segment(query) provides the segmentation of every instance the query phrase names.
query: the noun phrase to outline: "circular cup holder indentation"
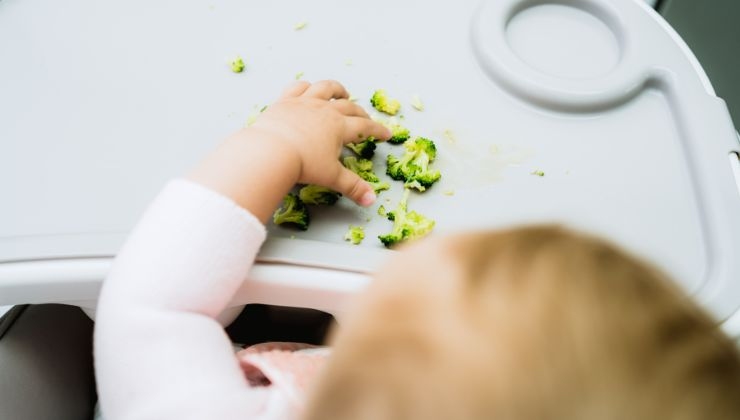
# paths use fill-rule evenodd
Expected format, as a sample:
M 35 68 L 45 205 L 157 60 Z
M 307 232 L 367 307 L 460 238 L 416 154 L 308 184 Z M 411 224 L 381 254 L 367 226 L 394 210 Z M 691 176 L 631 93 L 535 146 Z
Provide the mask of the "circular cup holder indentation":
M 511 18 L 506 26 L 506 40 L 512 52 L 527 65 L 538 71 L 548 75 L 566 79 L 583 79 L 594 78 L 606 75 L 616 67 L 620 59 L 620 43 L 611 28 L 599 18 L 585 10 L 567 5 L 555 3 L 541 3 L 518 11 Z

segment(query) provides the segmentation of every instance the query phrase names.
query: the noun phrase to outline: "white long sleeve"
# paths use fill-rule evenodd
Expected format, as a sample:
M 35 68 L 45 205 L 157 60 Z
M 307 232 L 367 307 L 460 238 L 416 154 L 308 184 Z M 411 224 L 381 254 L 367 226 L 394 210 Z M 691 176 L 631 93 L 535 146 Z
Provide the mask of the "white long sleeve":
M 263 418 L 272 397 L 266 388 L 249 388 L 224 329 L 214 319 L 226 306 L 244 280 L 266 235 L 264 226 L 252 215 L 225 197 L 189 181 L 175 180 L 164 189 L 148 210 L 117 257 L 100 295 L 95 326 L 95 364 L 101 408 L 107 420 L 130 419 L 241 419 Z

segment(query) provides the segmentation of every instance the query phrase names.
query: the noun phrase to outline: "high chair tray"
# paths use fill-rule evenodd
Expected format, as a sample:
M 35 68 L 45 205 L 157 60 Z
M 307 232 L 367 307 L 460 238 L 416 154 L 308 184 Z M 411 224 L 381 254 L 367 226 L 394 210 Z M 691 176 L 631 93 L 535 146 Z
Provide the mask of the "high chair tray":
M 380 87 L 402 101 L 403 122 L 413 133 L 436 140 L 441 181 L 423 194 L 412 194 L 409 207 L 436 220 L 435 235 L 536 222 L 556 222 L 605 236 L 662 267 L 720 319 L 727 319 L 740 307 L 740 195 L 732 166 L 738 167 L 738 139 L 723 101 L 715 96 L 709 81 L 687 46 L 653 10 L 637 0 L 399 2 L 384 0 L 370 2 L 298 1 L 253 3 L 233 0 L 217 2 L 140 1 L 110 2 L 0 1 L 0 194 L 0 303 L 94 300 L 106 266 L 149 201 L 169 178 L 182 174 L 227 134 L 241 127 L 300 73 L 306 80 L 339 79 L 367 109 L 372 92 Z M 362 286 L 357 273 L 371 273 L 389 254 L 375 238 L 393 225 L 376 214 L 378 204 L 392 210 L 403 191 L 398 181 L 370 209 L 360 209 L 343 198 L 335 207 L 314 209 L 310 230 L 301 233 L 269 226 L 270 237 L 252 277 L 288 279 L 316 269 L 317 276 L 293 284 L 296 305 L 315 306 L 310 293 L 325 291 L 322 307 Z M 367 237 L 359 247 L 342 240 L 349 225 L 365 225 Z M 399 146 L 380 145 L 375 158 L 377 172 L 384 173 L 386 154 L 401 153 Z M 237 54 L 245 58 L 246 71 L 232 73 L 227 61 Z M 90 284 L 75 282 L 76 275 L 93 266 Z M 409 102 L 417 94 L 425 108 L 417 112 Z M 340 276 L 331 282 L 318 280 L 328 273 Z M 278 294 L 264 293 L 266 300 L 279 300 Z M 342 274 L 358 281 L 343 284 Z

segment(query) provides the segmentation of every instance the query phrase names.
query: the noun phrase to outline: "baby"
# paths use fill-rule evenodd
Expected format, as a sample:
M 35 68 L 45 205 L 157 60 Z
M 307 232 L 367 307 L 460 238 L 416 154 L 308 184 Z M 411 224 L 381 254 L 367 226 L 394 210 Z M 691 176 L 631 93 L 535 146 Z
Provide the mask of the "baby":
M 371 120 L 362 108 L 348 100 L 348 93 L 337 81 L 310 82 L 296 82 L 251 125 L 230 137 L 185 179 L 171 182 L 155 200 L 119 254 L 100 295 L 95 334 L 95 360 L 101 408 L 107 419 L 388 419 L 740 419 L 740 359 L 738 351 L 713 320 L 654 269 L 599 240 L 554 227 L 532 227 L 500 232 L 481 232 L 426 239 L 402 248 L 381 271 L 332 338 L 333 350 L 322 370 L 323 350 L 294 348 L 294 352 L 261 352 L 258 347 L 235 355 L 221 325 L 216 320 L 245 279 L 265 235 L 264 225 L 285 194 L 297 183 L 325 185 L 366 207 L 376 200 L 371 187 L 337 161 L 343 145 L 370 136 L 383 140 L 391 137 L 387 129 Z M 293 387 L 288 394 L 270 380 L 271 370 L 287 359 L 313 377 L 305 387 Z

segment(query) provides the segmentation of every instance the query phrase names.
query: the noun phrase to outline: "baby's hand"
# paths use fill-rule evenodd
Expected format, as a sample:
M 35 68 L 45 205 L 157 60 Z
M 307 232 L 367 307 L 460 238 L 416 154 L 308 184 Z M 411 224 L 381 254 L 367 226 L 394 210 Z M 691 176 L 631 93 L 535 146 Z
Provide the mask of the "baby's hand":
M 253 125 L 233 134 L 188 174 L 191 180 L 230 198 L 266 223 L 285 194 L 297 183 L 316 184 L 334 189 L 361 205 L 368 206 L 374 202 L 375 194 L 371 186 L 354 173 L 342 166 L 338 159 L 343 145 L 372 136 L 380 140 L 387 140 L 391 135 L 388 129 L 370 119 L 364 109 L 348 100 L 347 90 L 336 81 L 323 81 L 315 83 L 298 82 L 288 88 L 279 99 L 264 112 Z
M 268 108 L 250 128 L 265 134 L 276 142 L 282 142 L 287 150 L 296 153 L 296 162 L 301 162 L 297 183 L 322 185 L 334 189 L 361 205 L 371 205 L 375 199 L 375 193 L 370 185 L 353 172 L 343 167 L 338 158 L 343 146 L 348 143 L 361 141 L 370 136 L 386 141 L 391 135 L 390 131 L 380 124 L 370 119 L 368 115 L 361 107 L 350 101 L 348 92 L 339 82 L 328 80 L 312 84 L 304 81 L 298 82 L 290 86 L 273 105 Z

